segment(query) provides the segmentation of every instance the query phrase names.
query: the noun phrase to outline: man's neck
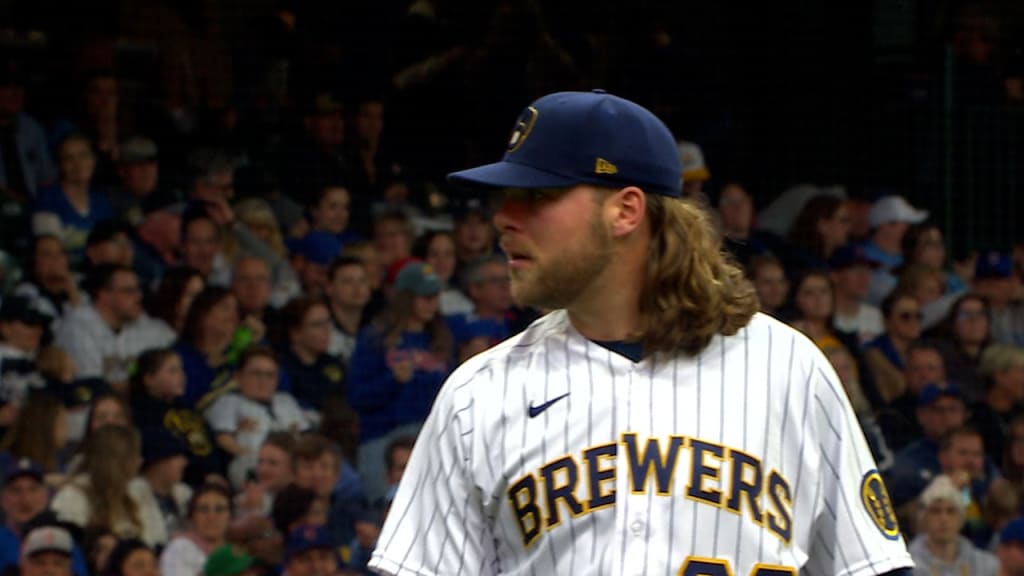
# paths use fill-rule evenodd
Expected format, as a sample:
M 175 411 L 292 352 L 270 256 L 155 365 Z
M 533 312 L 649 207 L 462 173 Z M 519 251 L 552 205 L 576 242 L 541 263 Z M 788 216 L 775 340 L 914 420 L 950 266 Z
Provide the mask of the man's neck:
M 846 317 L 853 317 L 857 315 L 860 309 L 861 301 L 855 298 L 845 296 L 838 293 L 836 295 L 836 315 Z
M 93 307 L 103 321 L 112 331 L 117 332 L 123 327 L 124 323 L 119 321 L 119 320 L 114 312 L 104 306 L 97 305 Z
M 331 302 L 331 312 L 334 319 L 342 328 L 347 334 L 357 334 L 362 318 L 363 307 L 348 307 Z
M 944 562 L 949 563 L 953 562 L 957 556 L 959 541 L 955 539 L 943 542 L 937 542 L 928 538 L 926 545 L 932 556 Z

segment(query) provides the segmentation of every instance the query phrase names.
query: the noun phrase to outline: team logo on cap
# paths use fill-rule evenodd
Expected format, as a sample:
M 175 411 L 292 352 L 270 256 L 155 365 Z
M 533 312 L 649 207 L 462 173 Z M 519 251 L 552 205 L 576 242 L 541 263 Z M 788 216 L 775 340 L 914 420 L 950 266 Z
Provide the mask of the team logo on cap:
M 894 510 L 886 488 L 878 471 L 873 469 L 865 475 L 862 481 L 861 490 L 862 503 L 876 526 L 885 537 L 891 540 L 895 540 L 901 537 L 896 514 Z
M 528 106 L 520 115 L 516 122 L 507 147 L 508 152 L 514 152 L 520 148 L 531 132 L 539 114 L 538 110 L 532 106 Z

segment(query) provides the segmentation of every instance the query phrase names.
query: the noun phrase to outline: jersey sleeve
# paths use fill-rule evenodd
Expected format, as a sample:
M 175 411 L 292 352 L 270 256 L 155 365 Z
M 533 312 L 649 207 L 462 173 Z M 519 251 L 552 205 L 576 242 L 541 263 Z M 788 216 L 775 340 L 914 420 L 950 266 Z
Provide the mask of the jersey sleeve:
M 470 455 L 474 429 L 472 396 L 460 396 L 453 391 L 453 381 L 449 380 L 439 396 L 418 438 L 369 565 L 376 572 L 395 576 L 472 575 L 494 574 L 496 560 L 493 535 L 482 504 L 481 492 L 475 484 L 470 473 L 471 460 Z
M 913 566 L 898 524 L 895 512 L 863 433 L 839 378 L 824 357 L 820 356 L 812 365 L 814 386 L 808 391 L 814 394 L 814 432 L 817 448 L 814 453 L 819 462 L 816 490 L 819 495 L 815 503 L 813 543 L 805 570 L 806 574 L 833 574 L 839 576 L 862 576 L 875 575 Z

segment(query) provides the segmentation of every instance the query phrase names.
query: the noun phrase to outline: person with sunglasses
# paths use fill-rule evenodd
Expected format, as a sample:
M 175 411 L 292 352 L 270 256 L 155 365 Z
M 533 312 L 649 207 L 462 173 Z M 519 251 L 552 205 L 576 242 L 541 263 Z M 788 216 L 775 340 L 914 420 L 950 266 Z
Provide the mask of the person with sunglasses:
M 921 316 L 919 303 L 910 293 L 894 292 L 883 301 L 881 307 L 884 320 L 885 331 L 865 345 L 864 358 L 883 401 L 888 404 L 903 395 L 906 390 L 906 380 L 904 375 L 907 351 L 911 344 L 921 337 Z

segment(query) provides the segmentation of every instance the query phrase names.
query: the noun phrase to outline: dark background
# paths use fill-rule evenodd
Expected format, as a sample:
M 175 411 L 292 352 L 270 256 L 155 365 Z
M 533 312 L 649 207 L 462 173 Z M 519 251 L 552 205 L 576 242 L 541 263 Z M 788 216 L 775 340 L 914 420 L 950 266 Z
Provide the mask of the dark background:
M 786 188 L 801 183 L 845 186 L 849 194 L 869 199 L 882 193 L 900 193 L 934 213 L 956 252 L 1020 242 L 1023 105 L 1008 87 L 1024 76 L 1021 53 L 1024 1 L 889 0 L 745 2 L 721 1 L 504 1 L 440 0 L 415 4 L 390 0 L 321 2 L 252 0 L 137 0 L 81 2 L 0 1 L 0 48 L 30 64 L 28 110 L 43 121 L 68 113 L 88 69 L 113 67 L 122 81 L 122 105 L 144 113 L 174 99 L 187 103 L 201 120 L 195 139 L 230 138 L 274 156 L 274 142 L 295 128 L 295 112 L 304 95 L 329 88 L 349 103 L 373 93 L 387 102 L 387 140 L 414 179 L 442 184 L 444 172 L 500 157 L 512 121 L 527 102 L 551 90 L 603 88 L 651 107 L 669 123 L 677 137 L 701 144 L 713 175 L 712 192 L 728 179 L 741 179 L 761 206 Z M 286 62 L 286 95 L 277 101 L 267 96 L 265 79 L 271 62 Z M 422 82 L 399 85 L 400 72 L 432 59 L 440 63 Z M 239 114 L 241 127 L 226 135 L 217 131 L 227 109 Z M 251 179 L 249 194 L 277 185 L 271 173 Z M 295 16 L 295 28 L 286 31 L 277 15 L 285 10 Z M 431 6 L 434 16 L 423 18 L 413 6 Z

